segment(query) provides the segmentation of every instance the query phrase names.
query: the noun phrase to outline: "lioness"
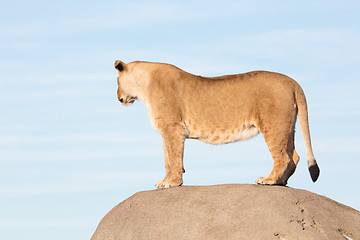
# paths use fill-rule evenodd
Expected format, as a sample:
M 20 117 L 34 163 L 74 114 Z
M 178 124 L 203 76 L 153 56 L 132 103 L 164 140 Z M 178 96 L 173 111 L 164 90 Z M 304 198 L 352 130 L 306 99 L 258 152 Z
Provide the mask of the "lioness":
M 303 90 L 296 81 L 282 74 L 264 71 L 257 71 L 240 74 L 215 77 L 203 77 L 190 74 L 170 64 L 143 62 L 137 61 L 126 64 L 117 59 L 115 66 L 119 75 L 117 79 L 118 86 L 117 95 L 119 101 L 124 105 L 130 105 L 136 100 L 142 101 L 147 107 L 152 126 L 162 134 L 165 153 L 165 164 L 166 174 L 164 179 L 156 184 L 156 188 L 166 188 L 182 185 L 183 181 L 182 175 L 185 171 L 183 167 L 183 160 L 184 142 L 186 138 L 197 139 L 207 143 L 216 144 L 224 144 L 252 138 L 261 132 L 271 153 L 274 163 L 272 171 L 267 178 L 259 177 L 255 182 L 265 185 L 286 185 L 288 179 L 294 172 L 300 158 L 296 152 L 294 144 L 295 124 L 298 115 L 306 150 L 307 159 L 311 178 L 315 182 L 318 178 L 320 172 L 312 151 L 308 121 L 307 105 Z

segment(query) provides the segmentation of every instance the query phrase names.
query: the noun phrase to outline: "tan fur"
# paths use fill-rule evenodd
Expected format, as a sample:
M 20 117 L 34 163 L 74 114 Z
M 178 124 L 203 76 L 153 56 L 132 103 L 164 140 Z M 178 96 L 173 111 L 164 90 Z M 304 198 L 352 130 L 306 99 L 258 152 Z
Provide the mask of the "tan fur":
M 125 105 L 131 104 L 137 99 L 143 102 L 147 107 L 152 126 L 162 134 L 165 154 L 166 177 L 157 184 L 157 188 L 165 188 L 182 185 L 184 142 L 186 138 L 198 139 L 204 142 L 214 144 L 225 144 L 254 137 L 261 132 L 271 153 L 274 164 L 272 171 L 267 178 L 261 177 L 256 180 L 257 184 L 276 185 L 286 185 L 289 177 L 294 173 L 299 157 L 295 150 L 294 141 L 294 131 L 297 115 L 299 115 L 299 120 L 305 144 L 310 173 L 314 182 L 318 179 L 319 170 L 312 152 L 308 121 L 308 115 L 305 97 L 302 89 L 294 80 L 282 74 L 263 71 L 257 71 L 241 74 L 210 78 L 192 75 L 172 65 L 159 63 L 139 62 L 134 62 L 127 64 L 117 60 L 114 67 L 118 69 L 118 99 Z

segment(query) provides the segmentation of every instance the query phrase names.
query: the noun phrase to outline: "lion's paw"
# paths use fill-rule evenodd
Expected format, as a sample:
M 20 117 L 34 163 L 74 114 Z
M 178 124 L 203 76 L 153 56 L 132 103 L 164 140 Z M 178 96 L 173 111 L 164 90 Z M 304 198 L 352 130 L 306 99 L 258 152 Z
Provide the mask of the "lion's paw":
M 259 177 L 256 181 L 257 184 L 262 185 L 272 185 L 276 183 L 272 180 L 267 179 L 264 177 Z
M 166 183 L 165 179 L 160 181 L 155 185 L 157 189 L 168 188 L 170 187 L 166 184 Z
M 182 180 L 169 180 L 165 179 L 161 181 L 156 184 L 156 188 L 159 189 L 169 188 L 174 187 L 181 186 L 182 184 Z
M 275 181 L 275 180 L 263 177 L 259 177 L 256 181 L 257 184 L 262 185 L 280 185 L 284 186 L 288 183 L 287 182 Z

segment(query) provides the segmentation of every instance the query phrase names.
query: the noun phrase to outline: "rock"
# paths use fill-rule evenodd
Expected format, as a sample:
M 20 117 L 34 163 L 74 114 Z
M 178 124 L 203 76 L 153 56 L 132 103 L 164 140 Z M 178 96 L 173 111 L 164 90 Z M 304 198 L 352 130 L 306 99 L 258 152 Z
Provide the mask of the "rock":
M 232 185 L 200 186 L 186 186 L 167 189 L 138 192 L 115 207 L 102 219 L 91 240 L 146 239 L 198 239 L 281 239 L 285 240 L 300 239 L 313 240 L 332 239 L 336 240 L 343 239 L 360 240 L 360 212 L 330 199 L 307 191 L 278 186 L 267 186 L 234 184 Z

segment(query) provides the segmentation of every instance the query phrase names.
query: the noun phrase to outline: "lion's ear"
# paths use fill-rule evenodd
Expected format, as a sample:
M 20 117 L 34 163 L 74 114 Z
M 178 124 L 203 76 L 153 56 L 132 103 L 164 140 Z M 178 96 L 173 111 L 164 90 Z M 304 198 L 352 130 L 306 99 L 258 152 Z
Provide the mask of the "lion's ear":
M 120 72 L 124 71 L 126 68 L 126 64 L 119 60 L 116 60 L 115 63 L 115 68 Z

